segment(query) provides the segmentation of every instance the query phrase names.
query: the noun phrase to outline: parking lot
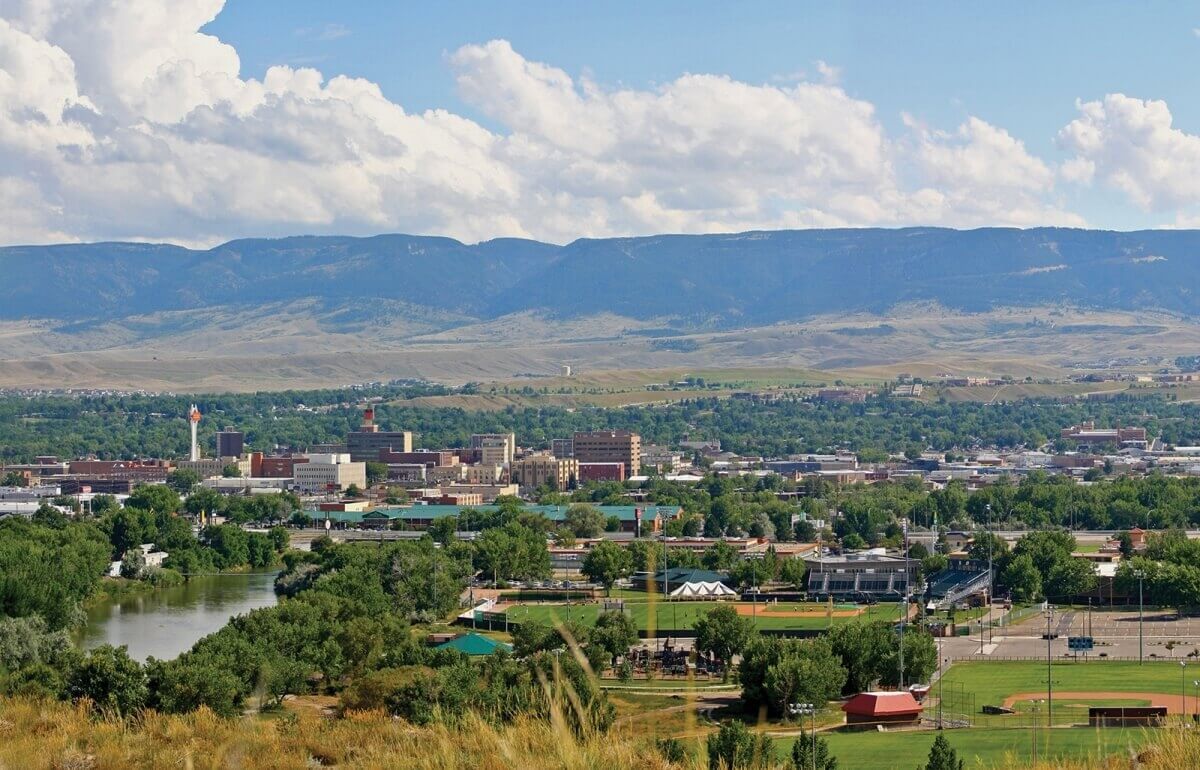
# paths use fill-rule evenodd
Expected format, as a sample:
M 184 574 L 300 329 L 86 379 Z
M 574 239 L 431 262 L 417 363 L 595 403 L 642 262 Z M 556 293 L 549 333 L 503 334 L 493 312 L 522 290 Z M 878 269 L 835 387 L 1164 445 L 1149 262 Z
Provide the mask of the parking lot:
M 1200 617 L 1178 617 L 1174 611 L 1146 610 L 1140 625 L 1138 610 L 1093 610 L 1090 614 L 1086 608 L 1056 608 L 1050 626 L 1051 632 L 1058 636 L 1050 642 L 1051 656 L 1057 658 L 1075 654 L 1068 649 L 1067 640 L 1068 636 L 1093 636 L 1095 645 L 1089 657 L 1137 659 L 1139 655 L 1139 624 L 1141 629 L 1142 654 L 1145 659 L 1176 659 L 1191 661 L 1200 667 Z M 944 654 L 956 659 L 968 659 L 1045 657 L 1046 653 L 1046 618 L 1040 612 L 1012 626 L 993 630 L 990 637 L 985 633 L 982 643 L 977 632 L 971 636 L 944 640 Z

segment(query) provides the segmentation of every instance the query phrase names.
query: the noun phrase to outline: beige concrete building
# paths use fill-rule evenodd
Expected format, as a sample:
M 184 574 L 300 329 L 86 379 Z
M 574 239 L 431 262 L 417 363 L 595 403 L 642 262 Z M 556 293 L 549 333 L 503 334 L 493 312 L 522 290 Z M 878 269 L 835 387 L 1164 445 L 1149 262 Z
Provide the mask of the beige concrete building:
M 510 467 L 510 479 L 521 487 L 530 489 L 545 485 L 560 491 L 564 491 L 576 487 L 579 477 L 579 460 L 572 458 L 557 458 L 550 454 L 540 453 L 513 462 Z
M 366 489 L 366 462 L 352 462 L 349 454 L 309 454 L 309 462 L 298 464 L 294 467 L 294 489 L 303 494 L 314 494 L 343 491 L 353 484 L 361 489 Z
M 465 467 L 462 479 L 465 483 L 481 485 L 482 484 L 496 484 L 502 482 L 504 471 L 504 466 L 496 464 L 480 464 Z
M 480 453 L 479 462 L 485 465 L 506 465 L 514 460 L 516 449 L 515 433 L 494 433 L 490 434 L 472 434 L 470 448 Z
M 463 484 L 447 484 L 439 486 L 442 495 L 448 496 L 470 494 L 480 494 L 483 503 L 492 503 L 499 495 L 516 496 L 519 492 L 518 486 L 514 484 L 475 485 L 462 483 Z
M 652 468 L 656 473 L 669 474 L 677 473 L 683 466 L 683 459 L 682 454 L 666 447 L 651 445 L 647 445 L 642 448 L 641 457 L 641 466 L 648 471 Z
M 196 460 L 182 460 L 175 463 L 176 469 L 186 469 L 195 471 L 204 479 L 222 477 L 226 465 L 236 465 L 242 478 L 251 476 L 252 464 L 250 458 L 203 458 Z
M 575 432 L 573 439 L 574 458 L 583 463 L 619 462 L 624 464 L 626 478 L 639 474 L 641 466 L 641 438 L 639 434 L 628 431 L 614 431 Z
M 458 464 L 449 466 L 439 466 L 431 468 L 427 468 L 425 476 L 426 481 L 436 484 L 455 482 L 461 482 L 466 480 L 466 470 L 468 466 Z

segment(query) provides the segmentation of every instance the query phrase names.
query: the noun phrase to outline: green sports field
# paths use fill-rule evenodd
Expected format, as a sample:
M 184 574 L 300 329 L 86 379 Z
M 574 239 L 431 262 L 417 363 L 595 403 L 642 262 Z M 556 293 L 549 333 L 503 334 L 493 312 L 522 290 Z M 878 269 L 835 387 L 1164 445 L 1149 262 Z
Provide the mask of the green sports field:
M 1138 747 L 1154 738 L 1156 731 L 1138 728 L 1061 728 L 1046 730 L 974 728 L 944 731 L 948 740 L 968 768 L 980 765 L 987 767 L 1023 766 L 1029 764 L 1036 745 L 1037 757 L 1042 760 L 1048 757 L 1097 760 Z M 900 732 L 827 732 L 822 734 L 829 744 L 831 753 L 837 758 L 839 770 L 879 770 L 887 768 L 911 768 L 924 766 L 937 733 L 933 731 L 904 731 Z M 793 740 L 776 740 L 776 747 L 782 757 L 789 757 Z M 1050 741 L 1049 754 L 1046 745 L 1047 736 Z
M 1149 662 L 1101 661 L 1077 662 L 1064 661 L 1052 663 L 1053 690 L 1058 692 L 1137 693 L 1161 693 L 1167 695 L 1179 695 L 1181 690 L 1181 670 L 1178 662 Z M 944 676 L 943 687 L 947 690 L 960 685 L 965 693 L 974 693 L 976 707 L 1001 704 L 1007 696 L 1023 693 L 1043 693 L 1046 689 L 1046 664 L 1039 662 L 972 662 L 954 663 Z M 1200 665 L 1191 665 L 1182 675 L 1189 701 L 1193 695 L 1193 681 L 1200 672 Z
M 808 603 L 753 604 L 736 602 L 726 602 L 753 620 L 758 629 L 820 630 L 829 627 L 831 620 L 826 613 L 827 605 Z M 664 602 L 632 601 L 626 598 L 625 607 L 640 629 L 654 628 L 658 630 L 691 629 L 699 618 L 722 602 Z M 602 604 L 598 602 L 571 604 L 519 604 L 511 606 L 507 611 L 508 618 L 515 622 L 529 620 L 551 625 L 555 620 L 581 622 L 591 626 L 602 611 Z M 900 616 L 899 606 L 895 604 L 881 604 L 859 614 L 849 615 L 848 605 L 834 605 L 832 624 L 872 620 L 898 621 Z

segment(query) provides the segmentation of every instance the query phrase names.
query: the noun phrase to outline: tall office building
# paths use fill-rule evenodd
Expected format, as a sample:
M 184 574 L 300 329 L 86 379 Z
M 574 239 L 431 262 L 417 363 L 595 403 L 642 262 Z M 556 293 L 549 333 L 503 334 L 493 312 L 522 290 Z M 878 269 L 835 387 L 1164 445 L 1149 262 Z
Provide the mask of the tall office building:
M 408 431 L 381 431 L 374 421 L 374 408 L 366 408 L 363 414 L 363 421 L 358 430 L 347 433 L 346 448 L 353 462 L 379 461 L 381 450 L 407 453 L 412 451 L 412 433 Z
M 231 427 L 227 427 L 216 433 L 216 457 L 220 458 L 227 457 L 240 457 L 244 450 L 244 434 Z
M 478 452 L 479 461 L 484 464 L 507 465 L 512 462 L 515 456 L 516 442 L 514 433 L 492 433 L 488 434 L 472 434 L 470 448 Z
M 641 439 L 639 434 L 628 431 L 618 431 L 611 430 L 575 433 L 573 437 L 574 458 L 582 464 L 589 463 L 620 462 L 624 465 L 626 478 L 639 474 L 641 463 Z
M 561 458 L 569 458 L 574 457 L 573 439 L 569 438 L 557 438 L 551 440 L 551 454 L 556 457 Z

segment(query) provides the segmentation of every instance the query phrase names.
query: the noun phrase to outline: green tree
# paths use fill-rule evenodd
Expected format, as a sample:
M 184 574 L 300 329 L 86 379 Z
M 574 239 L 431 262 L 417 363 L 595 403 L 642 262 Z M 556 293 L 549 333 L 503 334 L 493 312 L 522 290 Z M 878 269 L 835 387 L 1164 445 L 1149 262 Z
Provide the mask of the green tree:
M 769 736 L 751 731 L 741 721 L 729 721 L 722 723 L 718 731 L 708 736 L 706 743 L 709 770 L 768 770 L 774 766 L 774 755 L 773 742 Z
M 221 510 L 224 501 L 221 495 L 214 490 L 206 487 L 199 487 L 189 494 L 184 505 L 184 511 L 193 516 L 198 516 L 202 513 L 211 515 Z
M 1030 602 L 1038 600 L 1042 594 L 1042 577 L 1031 556 L 1027 554 L 1014 557 L 1002 574 L 1000 582 L 1010 590 L 1014 599 L 1020 602 Z
M 695 647 L 698 651 L 711 654 L 724 663 L 728 673 L 728 667 L 734 656 L 742 652 L 746 645 L 756 633 L 752 619 L 739 615 L 734 606 L 723 604 L 710 610 L 695 622 L 694 628 L 696 635 Z
M 458 523 L 458 516 L 445 516 L 436 519 L 430 523 L 427 531 L 434 541 L 446 545 L 456 539 Z
M 888 623 L 848 623 L 830 628 L 827 638 L 846 671 L 845 694 L 857 693 L 870 690 L 882 679 L 889 659 L 895 656 L 898 645 L 896 636 Z
M 371 461 L 367 461 L 365 468 L 367 485 L 372 487 L 387 480 L 388 476 L 388 467 L 386 463 Z
M 638 642 L 637 625 L 630 616 L 622 612 L 614 611 L 600 613 L 595 625 L 591 631 L 589 644 L 601 648 L 609 655 L 611 664 L 615 664 L 618 657 L 626 655 L 631 647 Z
M 631 559 L 629 552 L 625 549 L 608 540 L 603 540 L 588 550 L 581 565 L 581 571 L 589 580 L 602 584 L 609 593 L 616 580 L 629 574 Z
M 791 754 L 792 764 L 792 770 L 811 770 L 815 768 L 819 770 L 837 770 L 838 765 L 837 759 L 830 754 L 827 741 L 819 735 L 802 732 L 797 737 Z
M 931 747 L 928 760 L 925 766 L 925 770 L 963 770 L 964 762 L 957 754 L 956 750 L 951 747 L 944 733 L 938 733 Z
M 222 477 L 227 478 L 238 478 L 242 477 L 242 473 L 241 469 L 237 463 L 228 463 L 222 469 Z
M 773 577 L 771 565 L 766 558 L 744 558 L 736 561 L 729 571 L 730 578 L 744 592 L 751 588 L 760 587 Z
M 707 569 L 715 571 L 728 571 L 738 558 L 737 550 L 723 540 L 715 543 L 704 551 L 701 559 L 703 566 Z
M 126 507 L 148 511 L 154 514 L 171 514 L 180 511 L 180 499 L 178 494 L 168 486 L 160 484 L 143 484 L 137 486 L 125 502 Z
M 571 530 L 580 538 L 594 538 L 599 537 L 605 526 L 605 516 L 601 511 L 592 505 L 584 504 L 572 504 L 567 510 L 564 520 L 564 525 Z
M 771 711 L 776 714 L 786 713 L 788 706 L 794 703 L 809 703 L 820 705 L 837 696 L 843 687 L 845 672 L 829 644 L 823 640 L 817 639 L 804 643 L 785 646 L 781 658 L 767 669 L 763 683 Z
M 842 546 L 848 550 L 860 550 L 866 548 L 869 544 L 858 532 L 851 532 L 842 538 Z
M 804 560 L 799 558 L 790 558 L 783 560 L 780 569 L 780 579 L 792 586 L 797 590 L 802 591 L 806 590 L 807 584 L 808 567 Z
M 662 543 L 647 539 L 636 539 L 630 543 L 627 549 L 631 559 L 631 571 L 636 572 L 652 572 L 662 569 L 666 566 L 666 550 Z
M 172 470 L 167 476 L 166 485 L 178 494 L 185 496 L 191 493 L 196 486 L 199 485 L 202 479 L 199 473 L 191 469 L 185 468 Z
M 1092 591 L 1097 586 L 1097 578 L 1091 563 L 1083 559 L 1076 558 L 1068 554 L 1057 561 L 1046 575 L 1044 581 L 1044 594 L 1058 601 L 1067 601 L 1075 597 Z
M 192 657 L 186 654 L 174 660 L 162 661 L 151 658 L 147 661 L 146 670 L 149 697 L 147 705 L 163 713 L 189 713 L 204 705 L 220 716 L 231 718 L 240 715 L 240 683 L 236 675 L 210 659 Z
M 102 645 L 89 652 L 67 678 L 67 690 L 72 700 L 89 699 L 97 711 L 126 715 L 136 712 L 145 706 L 148 696 L 148 690 L 145 672 L 139 663 L 128 656 L 127 648 Z

